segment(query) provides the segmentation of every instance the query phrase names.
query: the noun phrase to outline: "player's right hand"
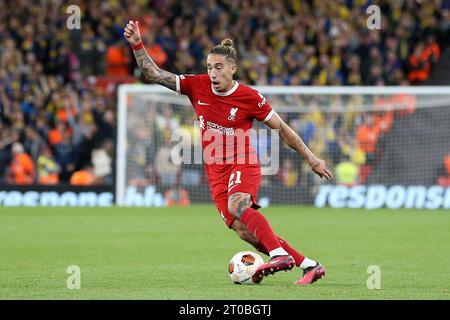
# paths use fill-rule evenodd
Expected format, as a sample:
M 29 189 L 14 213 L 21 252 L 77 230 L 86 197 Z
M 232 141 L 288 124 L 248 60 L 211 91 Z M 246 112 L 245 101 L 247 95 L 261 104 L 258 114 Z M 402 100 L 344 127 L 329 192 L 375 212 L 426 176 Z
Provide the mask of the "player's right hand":
M 131 45 L 135 45 L 141 42 L 141 37 L 138 24 L 138 21 L 134 21 L 130 20 L 124 29 L 124 33 L 123 33 L 126 39 L 130 44 Z
M 329 170 L 325 161 L 321 159 L 317 158 L 315 158 L 310 164 L 312 171 L 316 173 L 316 174 L 320 176 L 320 178 L 326 178 L 329 182 L 333 177 L 333 176 L 330 170 Z

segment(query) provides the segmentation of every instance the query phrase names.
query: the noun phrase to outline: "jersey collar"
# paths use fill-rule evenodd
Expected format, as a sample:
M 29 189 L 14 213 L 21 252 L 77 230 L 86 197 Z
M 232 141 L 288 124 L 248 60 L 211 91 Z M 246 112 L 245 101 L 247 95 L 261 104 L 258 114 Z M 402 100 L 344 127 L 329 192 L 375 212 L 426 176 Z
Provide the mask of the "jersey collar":
M 218 95 L 219 96 L 228 96 L 235 92 L 239 85 L 239 83 L 237 81 L 233 80 L 234 82 L 234 84 L 232 88 L 226 92 L 219 92 L 215 90 L 212 84 L 211 83 L 211 88 L 214 94 Z

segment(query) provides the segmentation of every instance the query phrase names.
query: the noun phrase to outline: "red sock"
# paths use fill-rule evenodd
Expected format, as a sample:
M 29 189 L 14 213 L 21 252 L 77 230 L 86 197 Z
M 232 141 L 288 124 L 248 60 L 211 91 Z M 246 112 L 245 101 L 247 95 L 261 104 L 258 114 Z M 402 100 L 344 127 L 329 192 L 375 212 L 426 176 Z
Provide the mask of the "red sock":
M 281 247 L 280 243 L 278 239 L 274 233 L 267 219 L 260 213 L 252 208 L 248 208 L 242 215 L 240 219 L 247 227 L 249 231 L 255 235 L 255 236 L 265 249 L 269 252 L 277 248 Z
M 256 246 L 255 245 L 256 250 L 268 256 L 269 256 L 269 252 L 267 250 L 262 244 L 261 242 L 258 242 Z
M 288 242 L 281 238 L 282 237 L 277 236 L 279 242 L 284 250 L 288 252 L 295 260 L 295 263 L 297 267 L 302 263 L 305 257 L 290 246 Z
M 284 250 L 288 252 L 295 260 L 295 263 L 297 267 L 302 263 L 305 257 L 301 254 L 291 247 L 287 241 L 278 236 L 277 237 L 279 241 L 279 242 Z M 256 247 L 258 251 L 267 255 L 269 255 L 269 251 L 263 246 L 261 242 L 259 242 Z

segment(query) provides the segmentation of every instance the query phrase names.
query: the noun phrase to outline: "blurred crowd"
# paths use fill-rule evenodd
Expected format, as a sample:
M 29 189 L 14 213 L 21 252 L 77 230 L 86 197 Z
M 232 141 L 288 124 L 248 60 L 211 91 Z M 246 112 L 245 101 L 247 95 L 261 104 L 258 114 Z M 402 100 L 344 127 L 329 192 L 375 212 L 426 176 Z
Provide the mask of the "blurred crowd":
M 166 0 L 54 1 L 0 0 L 0 116 L 0 182 L 11 184 L 54 184 L 64 182 L 75 184 L 111 184 L 113 179 L 116 114 L 116 83 L 136 79 L 139 73 L 130 49 L 123 37 L 123 27 L 129 19 L 139 20 L 144 42 L 149 53 L 159 66 L 175 73 L 205 73 L 204 62 L 210 48 L 225 38 L 232 38 L 238 51 L 239 65 L 238 80 L 249 85 L 389 85 L 420 84 L 427 80 L 441 53 L 442 45 L 449 42 L 450 24 L 450 0 L 417 1 L 413 0 L 384 1 L 346 0 L 325 1 L 315 0 L 302 1 L 298 0 L 273 1 L 265 0 L 198 0 L 188 1 Z M 382 13 L 380 30 L 368 30 L 366 7 L 371 4 L 379 4 Z M 79 6 L 81 14 L 81 29 L 69 29 L 66 22 L 70 14 L 65 11 L 70 4 Z M 360 122 L 372 123 L 377 118 L 366 116 Z M 355 137 L 373 136 L 361 129 Z
M 64 27 L 67 16 L 58 2 L 26 1 L 0 1 L 0 83 L 0 184 L 40 184 L 51 185 L 65 183 L 80 185 L 112 184 L 116 122 L 115 115 L 116 101 L 114 89 L 96 85 L 95 70 L 90 70 L 86 73 L 82 72 L 83 59 L 87 59 L 91 66 L 95 60 L 95 54 L 86 57 L 86 50 L 77 51 L 77 43 L 81 47 L 96 45 L 88 40 L 76 42 L 70 37 L 75 36 Z
M 383 156 L 386 142 L 396 119 L 414 114 L 418 102 L 416 96 L 407 94 L 387 95 L 362 95 L 355 94 L 351 95 L 322 96 L 314 95 L 308 97 L 298 96 L 295 105 L 303 106 L 303 113 L 289 112 L 282 115 L 294 130 L 301 133 L 304 141 L 320 158 L 325 159 L 334 172 L 336 183 L 350 186 L 358 184 L 365 184 L 374 167 L 380 163 Z M 286 150 L 286 158 L 292 158 L 288 164 L 283 163 L 277 179 L 287 187 L 296 187 L 301 185 L 307 187 L 313 187 L 318 184 L 318 177 L 312 174 L 309 167 L 293 157 L 292 153 Z M 302 167 L 300 171 L 296 171 L 295 167 Z M 290 100 L 284 104 L 293 105 Z
M 262 85 L 398 85 L 407 82 L 418 84 L 427 80 L 434 64 L 440 57 L 440 43 L 448 43 L 450 27 L 450 2 L 446 0 L 419 1 L 411 0 L 385 1 L 345 0 L 323 1 L 317 0 L 301 1 L 297 0 L 275 1 L 260 0 L 187 1 L 151 1 L 150 5 L 154 10 L 140 16 L 144 39 L 151 55 L 159 65 L 178 73 L 195 73 L 204 72 L 204 61 L 210 48 L 225 38 L 232 38 L 238 50 L 239 64 L 238 76 L 244 83 Z M 368 30 L 366 7 L 372 4 L 379 4 L 381 11 L 381 30 Z

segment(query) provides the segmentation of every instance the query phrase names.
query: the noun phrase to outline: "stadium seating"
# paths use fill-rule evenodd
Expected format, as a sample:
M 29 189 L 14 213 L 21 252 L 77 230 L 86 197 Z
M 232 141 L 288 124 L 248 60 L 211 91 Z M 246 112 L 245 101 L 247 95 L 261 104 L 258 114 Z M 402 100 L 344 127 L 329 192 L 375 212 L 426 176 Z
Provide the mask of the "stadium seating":
M 273 1 L 258 5 L 259 1 L 181 1 L 93 2 L 84 0 L 78 2 L 83 13 L 82 30 L 70 30 L 65 27 L 66 11 L 54 1 L 41 5 L 24 2 L 6 2 L 0 14 L 0 183 L 15 184 L 45 184 L 70 183 L 73 174 L 94 164 L 94 158 L 100 154 L 109 170 L 93 170 L 94 177 L 89 184 L 112 184 L 112 170 L 114 163 L 116 88 L 118 83 L 135 81 L 139 74 L 130 49 L 122 37 L 122 29 L 128 19 L 139 20 L 147 48 L 159 66 L 175 73 L 204 73 L 203 62 L 210 48 L 228 36 L 235 41 L 240 58 L 238 80 L 249 85 L 387 85 L 420 84 L 430 79 L 435 64 L 445 52 L 450 32 L 449 1 L 399 1 L 382 4 L 382 30 L 370 30 L 365 27 L 367 17 L 365 11 L 370 1 Z M 369 176 L 378 150 L 377 135 L 367 134 L 379 128 L 379 123 L 358 125 L 354 137 L 361 145 L 367 159 L 359 182 L 364 182 Z M 342 146 L 338 140 L 340 127 L 335 125 L 335 131 L 327 145 L 328 158 L 337 164 L 340 160 L 335 154 Z M 291 187 L 298 174 L 289 162 L 282 166 L 286 171 L 278 178 Z M 201 180 L 194 172 L 182 177 L 191 184 Z M 388 114 L 385 119 L 374 119 L 391 127 Z M 387 127 L 382 135 L 390 133 Z M 367 141 L 368 135 L 376 139 Z M 168 183 L 174 178 L 165 177 Z

